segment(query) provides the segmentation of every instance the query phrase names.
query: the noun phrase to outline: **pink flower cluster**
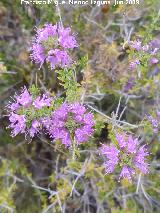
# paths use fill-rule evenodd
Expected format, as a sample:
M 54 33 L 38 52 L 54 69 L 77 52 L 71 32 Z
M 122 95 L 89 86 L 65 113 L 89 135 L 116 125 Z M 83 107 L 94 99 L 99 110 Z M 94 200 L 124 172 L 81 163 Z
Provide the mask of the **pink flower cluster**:
M 43 94 L 42 96 L 38 96 L 38 97 L 34 99 L 25 86 L 22 90 L 20 95 L 15 95 L 14 97 L 15 101 L 13 103 L 9 103 L 7 107 L 9 111 L 9 120 L 11 124 L 9 126 L 12 130 L 11 134 L 12 136 L 13 137 L 20 133 L 25 133 L 26 135 L 29 134 L 31 138 L 32 137 L 38 132 L 41 127 L 41 120 L 34 118 L 34 114 L 36 110 L 42 109 L 44 107 L 49 107 L 51 104 L 52 99 L 47 96 L 48 95 Z M 28 118 L 29 117 L 31 117 L 31 121 L 30 127 L 27 126 Z
M 33 43 L 31 49 L 31 60 L 40 65 L 40 68 L 44 63 L 45 61 L 49 63 L 50 63 L 51 69 L 55 69 L 57 67 L 63 68 L 68 66 L 72 64 L 72 60 L 69 55 L 69 50 L 74 48 L 78 46 L 77 42 L 74 35 L 71 32 L 71 28 L 65 28 L 57 24 L 55 25 L 49 24 L 45 24 L 44 26 L 36 31 L 36 35 L 33 41 Z
M 94 123 L 93 118 L 93 114 L 89 112 L 87 112 L 85 107 L 81 104 L 77 103 L 70 104 L 64 103 L 61 107 L 54 111 L 51 118 L 45 119 L 44 119 L 43 123 L 51 137 L 52 138 L 56 140 L 59 139 L 66 147 L 70 147 L 72 144 L 72 140 L 75 140 L 77 144 L 79 144 L 87 141 L 92 134 L 93 132 L 93 127 Z
M 106 173 L 111 173 L 115 170 L 116 166 L 120 166 L 121 170 L 119 177 L 120 179 L 123 178 L 127 178 L 131 183 L 132 179 L 132 178 L 136 171 L 138 169 L 141 173 L 146 174 L 148 171 L 148 164 L 146 163 L 146 159 L 145 159 L 148 154 L 146 150 L 145 146 L 140 146 L 139 143 L 138 139 L 134 139 L 131 134 L 128 136 L 123 133 L 121 134 L 116 134 L 117 146 L 113 145 L 104 145 L 104 143 L 100 149 L 100 153 L 105 156 L 105 161 L 104 165 Z
M 154 114 L 153 116 L 151 115 L 147 116 L 147 118 L 151 125 L 153 129 L 153 132 L 158 133 L 159 128 L 160 124 L 160 111 L 157 111 L 155 116 Z
M 137 52 L 141 52 L 142 54 L 146 53 L 150 55 L 149 59 L 149 63 L 150 65 L 154 65 L 159 63 L 158 56 L 159 55 L 157 55 L 160 49 L 160 45 L 158 46 L 156 45 L 157 41 L 156 40 L 152 40 L 152 41 L 145 45 L 142 45 L 142 42 L 139 40 L 134 40 L 136 41 L 131 41 L 129 44 L 130 48 L 135 50 Z M 140 66 L 140 62 L 139 59 L 135 59 L 134 61 L 130 62 L 129 68 L 132 70 L 134 70 L 139 64 Z
M 78 103 L 67 104 L 67 103 L 62 104 L 59 108 L 53 111 L 52 107 L 48 117 L 45 111 L 46 109 L 50 109 L 52 98 L 50 98 L 44 94 L 41 96 L 33 97 L 25 87 L 22 90 L 20 95 L 15 95 L 15 101 L 8 104 L 7 108 L 9 111 L 9 120 L 11 124 L 9 126 L 12 130 L 11 135 L 13 137 L 20 133 L 25 133 L 25 135 L 29 134 L 31 138 L 35 136 L 39 131 L 43 129 L 47 130 L 52 139 L 59 139 L 66 147 L 70 147 L 72 145 L 72 141 L 75 140 L 77 144 L 79 144 L 87 141 L 93 132 L 93 127 L 94 123 L 93 119 L 93 115 L 91 112 L 87 112 L 86 108 L 82 105 Z M 39 113 L 41 109 L 44 110 L 43 116 Z

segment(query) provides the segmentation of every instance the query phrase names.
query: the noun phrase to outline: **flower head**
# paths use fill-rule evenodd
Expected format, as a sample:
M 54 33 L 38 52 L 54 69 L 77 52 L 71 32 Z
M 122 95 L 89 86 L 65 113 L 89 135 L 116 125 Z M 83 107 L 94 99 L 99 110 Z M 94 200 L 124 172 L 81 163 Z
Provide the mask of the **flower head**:
M 115 170 L 116 166 L 119 166 L 121 170 L 119 178 L 126 178 L 131 182 L 133 175 L 134 173 L 135 175 L 137 168 L 141 173 L 146 174 L 148 171 L 148 165 L 145 160 L 147 160 L 145 158 L 148 154 L 146 150 L 145 146 L 140 146 L 137 138 L 133 138 L 132 135 L 127 136 L 127 135 L 123 133 L 121 134 L 116 134 L 117 146 L 113 145 L 104 145 L 104 143 L 100 149 L 100 153 L 105 157 L 105 160 L 104 165 L 106 173 L 111 173 Z
M 101 148 L 100 149 L 101 154 L 102 154 L 106 157 L 107 161 L 106 160 L 104 164 L 106 173 L 111 173 L 113 172 L 115 168 L 118 163 L 119 159 L 118 156 L 120 151 L 113 145 L 109 146 L 103 144 Z
M 135 173 L 133 169 L 131 167 L 127 166 L 123 166 L 119 177 L 121 180 L 121 178 L 125 178 L 129 180 L 131 182 L 132 181 L 132 177 Z
M 71 66 L 72 60 L 69 54 L 69 50 L 79 46 L 78 45 L 75 37 L 71 32 L 71 28 L 65 28 L 57 24 L 55 25 L 50 24 L 46 24 L 41 28 L 36 30 L 36 34 L 32 44 L 31 51 L 31 60 L 40 65 L 40 67 L 46 62 L 50 63 L 51 69 L 54 69 L 58 67 L 62 68 Z
M 157 133 L 159 128 L 160 119 L 159 114 L 159 113 L 158 111 L 156 116 L 152 116 L 152 115 L 147 116 L 147 119 L 150 123 L 153 129 L 153 132 Z
M 42 28 L 38 29 L 37 28 L 36 35 L 36 39 L 37 43 L 43 43 L 41 42 L 45 41 L 50 37 L 56 36 L 57 32 L 57 25 L 54 25 L 46 23 Z
M 24 87 L 19 95 L 16 94 L 14 97 L 14 102 L 9 103 L 7 107 L 9 113 L 8 115 L 10 123 L 9 128 L 13 129 L 12 130 L 11 134 L 14 138 L 17 134 L 21 133 L 25 133 L 25 135 L 29 134 L 31 138 L 35 136 L 39 131 L 42 127 L 42 122 L 43 118 L 41 117 L 40 119 L 36 119 L 36 113 L 44 107 L 49 107 L 51 104 L 52 99 L 47 96 L 49 95 L 43 94 L 42 96 L 34 97 L 32 95 L 27 89 L 28 88 Z
M 157 65 L 159 62 L 158 57 L 160 49 L 160 44 L 159 39 L 154 39 L 156 40 L 153 40 L 148 43 L 145 43 L 142 47 L 142 42 L 140 40 L 132 41 L 129 44 L 131 48 L 135 50 L 135 52 L 133 56 L 133 60 L 134 61 L 130 62 L 129 67 L 130 70 L 133 70 L 137 68 L 137 66 L 141 64 L 143 66 L 145 66 L 146 62 L 148 63 L 148 66 Z M 140 57 L 140 55 L 143 55 L 143 57 Z M 140 53 L 137 53 L 138 52 Z
M 135 40 L 137 41 L 131 41 L 129 44 L 131 48 L 137 50 L 135 51 L 140 51 L 142 49 L 141 42 L 140 40 Z
M 48 58 L 47 56 L 46 61 L 50 63 L 51 69 L 55 69 L 57 66 L 61 66 L 59 67 L 63 68 L 70 65 L 72 61 L 70 57 L 67 52 L 63 50 L 56 49 L 54 50 L 50 50 L 48 53 Z
M 157 64 L 158 63 L 158 59 L 154 57 L 153 56 L 150 60 L 150 63 L 153 64 Z
M 59 139 L 66 147 L 70 147 L 72 143 L 72 140 L 75 139 L 78 145 L 79 144 L 87 141 L 92 134 L 93 132 L 93 125 L 94 125 L 92 113 L 88 112 L 86 112 L 86 108 L 82 105 L 78 103 L 69 104 L 65 103 L 58 108 L 58 109 L 54 111 L 51 118 L 50 119 L 50 125 L 46 125 L 46 128 L 52 139 Z
M 40 96 L 39 96 L 33 101 L 33 105 L 36 109 L 40 109 L 45 106 L 50 106 L 51 104 L 51 100 L 53 100 L 46 95 L 44 93 L 42 97 Z
M 14 137 L 18 134 L 20 133 L 24 133 L 25 131 L 26 123 L 25 125 L 26 120 L 24 115 L 20 115 L 13 113 L 12 112 L 9 118 L 9 120 L 11 123 L 9 127 L 10 128 L 12 129 L 11 136 Z
M 31 60 L 40 65 L 40 67 L 42 66 L 45 61 L 46 57 L 44 47 L 40 44 L 36 43 L 33 43 L 31 50 L 32 53 L 30 55 Z
M 58 40 L 61 46 L 62 47 L 66 49 L 66 48 L 71 49 L 72 49 L 76 47 L 78 47 L 78 45 L 74 35 L 72 34 L 71 33 L 71 28 L 67 27 L 69 28 L 59 28 L 58 31 L 58 36 L 59 36 Z
M 130 62 L 129 66 L 130 70 L 134 70 L 139 64 L 140 66 L 140 62 L 137 58 L 135 61 Z
M 160 49 L 160 39 L 158 38 L 151 40 L 149 44 L 152 49 L 158 49 L 156 48 Z
M 39 128 L 41 124 L 38 120 L 33 120 L 30 128 L 28 131 L 31 137 L 34 137 L 36 133 L 37 134 L 39 132 Z
M 145 147 L 146 146 L 141 146 L 137 151 L 135 156 L 133 160 L 134 160 L 133 162 L 136 168 L 140 170 L 143 174 L 146 174 L 148 171 L 148 166 L 145 161 L 145 157 L 148 156 L 148 153 Z
M 21 92 L 21 94 L 16 96 L 16 100 L 17 100 L 16 104 L 23 105 L 21 106 L 27 107 L 31 104 L 32 100 L 32 97 L 29 93 L 26 87 L 25 86 Z

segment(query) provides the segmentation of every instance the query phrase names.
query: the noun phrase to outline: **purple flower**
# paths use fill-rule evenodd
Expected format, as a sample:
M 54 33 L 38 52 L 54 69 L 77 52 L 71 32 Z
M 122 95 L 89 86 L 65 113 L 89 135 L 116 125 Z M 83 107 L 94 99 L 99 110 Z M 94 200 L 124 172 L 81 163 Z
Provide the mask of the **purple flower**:
M 113 172 L 115 168 L 118 163 L 119 160 L 118 155 L 120 151 L 113 145 L 110 146 L 106 145 L 103 144 L 101 148 L 100 149 L 101 154 L 105 156 L 106 158 L 106 160 L 104 164 L 106 173 L 111 173 Z
M 32 101 L 32 97 L 28 91 L 26 87 L 24 87 L 21 89 L 21 93 L 19 95 L 15 94 L 13 100 L 16 101 L 12 103 L 11 101 L 7 106 L 7 108 L 10 113 L 10 114 L 14 112 L 18 112 L 16 111 L 23 106 L 24 108 L 28 108 L 31 105 Z
M 160 39 L 158 38 L 155 39 L 151 41 L 150 42 L 149 44 L 152 49 L 159 48 L 160 50 Z
M 47 62 L 50 62 L 51 69 L 55 69 L 57 67 L 62 67 L 60 68 L 68 67 L 71 63 L 72 61 L 70 57 L 66 51 L 58 50 L 60 49 L 56 49 L 54 50 L 50 50 L 48 53 L 48 57 L 46 59 Z
M 159 47 L 159 43 L 158 45 L 159 41 L 158 40 L 156 41 L 157 40 L 152 40 L 152 41 L 142 47 L 143 51 L 147 52 L 152 55 L 156 55 L 160 49 Z M 157 42 L 158 41 L 158 44 Z
M 75 116 L 77 115 L 81 115 L 79 116 L 83 115 L 86 111 L 86 108 L 82 105 L 79 104 L 79 103 L 75 103 L 70 105 L 70 109 Z M 89 115 L 94 116 L 92 114 Z
M 32 123 L 31 128 L 29 130 L 29 135 L 32 137 L 34 137 L 36 133 L 37 134 L 39 132 L 40 122 L 36 120 L 35 119 Z
M 49 128 L 51 124 L 51 119 L 49 117 L 45 117 L 40 119 L 40 123 L 47 129 L 49 129 Z
M 137 138 L 135 139 L 131 136 L 133 135 L 129 135 L 128 137 L 127 144 L 127 150 L 128 152 L 134 154 L 132 153 L 136 153 L 136 149 L 138 144 L 138 139 Z
M 150 115 L 151 116 L 147 116 L 147 118 L 150 123 L 152 127 L 154 132 L 157 133 L 158 131 L 159 124 L 159 120 L 158 119 L 160 118 L 156 119 L 152 116 Z M 157 115 L 158 117 L 158 114 Z
M 134 156 L 134 161 L 133 161 L 136 168 L 140 170 L 143 174 L 146 174 L 148 171 L 148 165 L 145 161 L 145 157 L 149 155 L 149 154 L 146 150 L 145 146 L 141 146 L 137 151 L 135 157 Z
M 18 110 L 20 106 L 19 103 L 15 102 L 17 103 L 12 103 L 7 106 L 7 108 L 13 112 Z
M 78 103 L 69 104 L 65 103 L 60 107 L 54 111 L 51 118 L 50 119 L 50 125 L 46 125 L 44 121 L 43 123 L 47 130 L 51 138 L 58 140 L 59 139 L 66 147 L 70 147 L 72 144 L 72 140 L 75 139 L 78 145 L 79 144 L 87 141 L 92 134 L 93 132 L 93 125 L 94 125 L 92 113 L 87 113 L 85 107 Z
M 137 66 L 138 65 L 140 65 L 140 61 L 138 59 L 132 62 L 130 62 L 129 66 L 130 70 L 134 70 Z
M 61 68 L 67 67 L 71 65 L 72 61 L 69 55 L 69 50 L 74 48 L 78 46 L 77 42 L 74 35 L 70 33 L 72 32 L 70 28 L 65 28 L 58 26 L 58 24 L 54 25 L 50 24 L 45 24 L 41 29 L 37 29 L 35 37 L 32 44 L 30 58 L 31 56 L 31 60 L 40 65 L 40 68 L 46 62 L 50 63 L 51 69 L 54 69 L 58 67 Z
M 153 127 L 158 127 L 158 120 L 153 118 L 153 116 L 147 116 L 148 119 L 151 123 Z
M 92 126 L 91 124 L 89 125 L 85 125 L 85 123 L 83 127 L 80 127 L 75 130 L 75 138 L 77 143 L 79 144 L 87 141 L 89 137 L 90 136 L 91 136 L 93 132 Z M 92 123 L 92 120 L 91 121 Z
M 154 133 L 158 133 L 159 127 L 160 117 L 160 113 L 157 111 L 154 116 L 151 115 L 147 116 L 147 120 L 150 122 L 152 129 Z
M 127 135 L 123 133 L 122 134 L 118 133 L 120 134 L 116 134 L 117 146 L 113 145 L 103 145 L 100 149 L 100 153 L 105 157 L 105 161 L 104 165 L 106 173 L 111 173 L 115 170 L 116 166 L 119 166 L 121 170 L 119 178 L 126 178 L 131 182 L 133 175 L 136 171 L 138 169 L 141 173 L 146 174 L 148 171 L 148 165 L 146 162 L 146 156 L 148 156 L 148 152 L 146 150 L 145 146 L 140 146 L 137 137 L 136 139 L 132 137 L 132 135 L 127 136 Z
M 125 178 L 129 180 L 129 182 L 132 182 L 132 177 L 135 173 L 133 169 L 128 166 L 123 166 L 120 174 L 119 176 L 120 180 L 121 178 Z
M 71 28 L 67 27 L 69 28 L 62 28 L 58 29 L 58 31 L 59 39 L 58 39 L 61 46 L 61 47 L 66 48 L 72 49 L 76 47 L 78 47 L 78 45 L 74 35 L 71 35 Z
M 150 63 L 153 64 L 157 64 L 158 63 L 158 59 L 154 57 L 153 56 L 150 60 Z
M 57 25 L 47 24 L 49 23 L 45 24 L 42 28 L 37 30 L 36 33 L 36 42 L 38 43 L 42 43 L 42 42 L 47 40 L 49 37 L 53 37 L 56 36 L 57 32 Z
M 32 97 L 29 93 L 26 87 L 25 86 L 22 90 L 21 94 L 16 96 L 15 96 L 17 103 L 27 108 L 32 102 Z
M 147 44 L 146 44 L 143 46 L 141 46 L 141 41 L 137 40 L 138 41 L 131 41 L 130 43 L 130 47 L 135 50 L 139 52 L 143 55 L 145 54 L 148 59 L 148 56 L 150 56 L 150 57 L 149 61 L 145 61 L 149 63 L 149 65 L 154 65 L 158 63 L 159 61 L 157 57 L 159 56 L 157 55 L 160 50 L 159 45 L 159 41 L 157 40 L 153 40 Z M 137 68 L 137 66 L 141 64 L 139 60 L 138 59 L 137 57 L 136 60 L 132 59 L 135 61 L 130 62 L 129 67 L 130 70 L 133 70 Z M 146 63 L 143 63 L 144 62 L 146 62 L 142 60 L 142 64 L 142 65 Z
M 36 115 L 37 117 L 38 110 L 40 110 L 44 107 L 49 107 L 51 104 L 52 98 L 49 98 L 47 94 L 43 94 L 42 96 L 39 96 L 34 100 L 32 96 L 25 86 L 19 95 L 16 94 L 14 97 L 14 102 L 8 104 L 7 108 L 9 112 L 8 116 L 11 124 L 9 126 L 12 130 L 11 134 L 13 137 L 20 133 L 25 133 L 25 135 L 29 134 L 31 138 L 33 137 L 38 133 L 41 128 L 42 130 L 42 124 L 46 121 L 49 125 L 49 121 L 43 117 L 47 115 L 42 115 L 42 117 L 37 120 Z
M 35 61 L 35 63 L 40 64 L 40 69 L 41 67 L 45 61 L 46 55 L 45 56 L 45 51 L 44 47 L 40 44 L 34 43 L 32 45 L 31 51 L 32 53 L 30 55 L 32 61 Z
M 19 95 L 15 94 L 13 99 L 14 101 L 13 103 L 9 103 L 7 106 L 8 111 L 12 112 L 10 113 L 14 112 L 18 112 L 16 111 L 19 110 L 22 106 L 25 110 L 26 109 L 32 104 L 32 96 L 28 91 L 26 87 L 25 86 L 21 89 L 21 93 Z
M 52 99 L 47 97 L 47 96 L 43 94 L 42 98 L 41 96 L 38 96 L 33 103 L 33 106 L 38 109 L 40 109 L 45 106 L 50 106 L 51 105 L 51 101 Z
M 140 51 L 142 49 L 141 42 L 142 41 L 139 40 L 135 41 L 131 41 L 129 44 L 131 48 L 137 50 L 135 51 Z
M 122 148 L 126 147 L 126 142 L 125 135 L 123 134 L 116 134 L 116 138 L 121 149 L 124 149 Z
M 14 137 L 18 134 L 20 133 L 24 133 L 25 131 L 25 126 L 26 128 L 25 123 L 26 120 L 24 115 L 20 115 L 13 113 L 12 113 L 9 118 L 9 121 L 12 123 L 9 125 L 9 129 L 10 128 L 12 129 L 11 136 Z

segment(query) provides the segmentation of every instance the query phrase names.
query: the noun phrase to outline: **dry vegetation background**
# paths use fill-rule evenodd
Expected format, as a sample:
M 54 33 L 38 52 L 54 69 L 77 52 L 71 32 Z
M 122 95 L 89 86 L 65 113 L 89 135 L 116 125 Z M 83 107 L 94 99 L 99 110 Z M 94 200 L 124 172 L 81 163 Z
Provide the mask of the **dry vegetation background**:
M 98 213 L 109 212 L 118 213 L 125 212 L 129 213 L 140 212 L 160 212 L 160 164 L 159 160 L 160 156 L 160 137 L 142 129 L 134 129 L 135 125 L 144 118 L 145 114 L 156 107 L 158 102 L 159 91 L 152 82 L 150 85 L 146 78 L 129 92 L 125 92 L 124 88 L 131 75 L 129 69 L 130 56 L 127 42 L 139 38 L 144 38 L 149 32 L 150 25 L 159 12 L 160 4 L 159 0 L 147 0 L 141 1 L 140 5 L 99 6 L 80 6 L 65 5 L 57 7 L 53 5 L 21 5 L 19 0 L 0 0 L 0 7 L 0 213 L 50 213 L 54 212 L 75 213 Z M 95 135 L 95 139 L 80 150 L 81 158 L 76 162 L 69 162 L 69 153 L 59 144 L 50 143 L 46 135 L 37 136 L 29 144 L 23 135 L 14 138 L 10 137 L 10 130 L 6 129 L 8 125 L 5 108 L 11 96 L 24 85 L 28 87 L 36 82 L 41 91 L 48 91 L 52 94 L 59 95 L 63 94 L 63 90 L 59 85 L 54 71 L 49 71 L 45 66 L 40 70 L 29 60 L 29 49 L 34 32 L 35 26 L 41 26 L 47 22 L 55 24 L 61 16 L 64 26 L 72 26 L 72 30 L 77 33 L 77 39 L 80 47 L 74 51 L 74 58 L 87 57 L 89 62 L 83 69 L 80 65 L 77 74 L 78 81 L 82 86 L 81 95 L 82 101 L 93 110 L 97 111 L 96 118 L 98 120 Z M 118 182 L 115 175 L 104 176 L 103 168 L 100 166 L 101 160 L 96 152 L 101 143 L 108 143 L 108 124 L 104 116 L 113 114 L 117 108 L 119 102 L 119 115 L 125 110 L 121 118 L 132 125 L 134 131 L 149 143 L 151 154 L 149 158 L 151 169 L 150 173 L 144 177 L 137 176 L 136 181 L 131 185 L 124 181 Z M 160 38 L 160 29 L 152 32 L 155 38 Z M 159 73 L 156 78 L 159 82 Z

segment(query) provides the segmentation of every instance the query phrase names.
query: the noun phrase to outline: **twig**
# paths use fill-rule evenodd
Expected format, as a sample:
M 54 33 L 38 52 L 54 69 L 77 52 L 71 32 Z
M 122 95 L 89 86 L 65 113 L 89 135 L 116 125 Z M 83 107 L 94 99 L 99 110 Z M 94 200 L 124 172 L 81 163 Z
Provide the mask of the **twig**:
M 136 194 L 138 194 L 140 185 L 141 177 L 141 172 L 138 177 L 138 181 L 136 190 Z

